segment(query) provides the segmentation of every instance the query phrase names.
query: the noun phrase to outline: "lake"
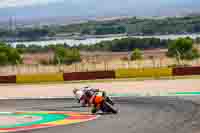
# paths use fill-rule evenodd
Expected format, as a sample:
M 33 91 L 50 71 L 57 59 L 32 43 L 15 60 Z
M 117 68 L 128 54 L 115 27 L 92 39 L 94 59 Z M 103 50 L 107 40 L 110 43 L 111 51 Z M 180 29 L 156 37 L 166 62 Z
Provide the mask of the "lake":
M 65 43 L 71 46 L 82 44 L 86 45 L 90 45 L 98 43 L 104 41 L 108 41 L 112 40 L 117 39 L 127 38 L 128 36 L 123 36 L 119 37 L 119 36 L 117 37 L 100 38 L 90 38 L 83 40 L 64 39 L 56 40 L 39 41 L 20 42 L 16 42 L 10 43 L 14 46 L 18 45 L 16 44 L 32 45 L 32 44 L 36 45 L 40 45 L 45 46 L 43 45 L 58 44 L 63 44 Z M 190 37 L 195 39 L 196 37 L 200 37 L 200 34 L 187 34 L 185 35 L 160 35 L 156 36 L 158 35 L 152 36 L 129 36 L 129 37 L 142 38 L 150 38 L 155 37 L 153 38 L 168 39 L 176 39 L 182 37 Z

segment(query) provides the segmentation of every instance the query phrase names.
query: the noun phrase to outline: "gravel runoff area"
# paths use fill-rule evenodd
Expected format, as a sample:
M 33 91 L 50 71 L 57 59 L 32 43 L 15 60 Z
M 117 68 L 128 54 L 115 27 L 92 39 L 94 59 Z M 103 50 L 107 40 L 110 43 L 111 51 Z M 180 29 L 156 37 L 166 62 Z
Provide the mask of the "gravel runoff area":
M 92 87 L 99 88 L 101 88 L 109 93 L 119 94 L 123 94 L 144 93 L 152 93 L 156 95 L 160 93 L 177 92 L 183 92 L 181 91 L 190 92 L 196 92 L 200 91 L 200 79 L 179 79 L 175 80 L 155 80 L 133 81 L 113 81 L 105 82 L 99 83 L 101 82 L 83 83 L 54 83 L 42 84 L 44 83 L 38 84 L 6 84 L 0 85 L 0 91 L 1 89 L 0 98 L 27 98 L 48 97 L 62 97 L 73 96 L 72 92 L 73 88 L 79 88 L 88 85 Z

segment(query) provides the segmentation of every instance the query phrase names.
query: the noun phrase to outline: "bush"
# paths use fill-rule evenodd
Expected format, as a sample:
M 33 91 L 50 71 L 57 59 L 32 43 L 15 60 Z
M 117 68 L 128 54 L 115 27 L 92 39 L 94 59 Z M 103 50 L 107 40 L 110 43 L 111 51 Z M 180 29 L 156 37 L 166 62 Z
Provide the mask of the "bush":
M 9 63 L 13 65 L 18 64 L 20 64 L 22 61 L 21 57 L 19 53 L 16 49 L 12 48 L 9 50 L 8 57 Z
M 134 49 L 131 56 L 131 60 L 138 60 L 142 59 L 142 51 L 140 49 L 136 48 L 137 49 Z
M 0 65 L 4 65 L 8 64 L 8 57 L 5 52 L 0 52 Z
M 200 55 L 199 54 L 198 50 L 194 47 L 193 40 L 189 38 L 179 38 L 179 39 L 172 41 L 169 45 L 168 49 L 167 56 L 176 58 L 178 60 L 192 60 L 198 58 L 199 58 Z
M 171 64 L 173 65 L 168 65 L 169 68 L 182 67 L 190 67 L 192 65 L 186 64 Z
M 13 65 L 21 63 L 22 61 L 20 54 L 15 48 L 12 48 L 8 46 L 4 45 L 0 45 L 0 55 L 1 53 L 0 62 L 1 62 L 0 65 L 5 65 L 9 64 Z
M 49 65 L 50 63 L 48 60 L 42 59 L 39 61 L 40 64 L 45 65 Z

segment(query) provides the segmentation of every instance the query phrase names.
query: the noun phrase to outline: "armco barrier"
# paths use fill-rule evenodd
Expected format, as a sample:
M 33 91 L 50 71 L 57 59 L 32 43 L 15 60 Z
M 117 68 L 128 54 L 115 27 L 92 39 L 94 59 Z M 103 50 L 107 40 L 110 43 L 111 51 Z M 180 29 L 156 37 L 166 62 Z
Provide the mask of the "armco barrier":
M 17 75 L 16 78 L 16 82 L 19 83 L 36 83 L 43 82 L 58 81 L 63 81 L 63 73 L 51 73 L 47 74 L 37 74 L 21 75 Z
M 16 83 L 16 76 L 15 75 L 12 75 L 8 76 L 0 76 L 0 83 Z
M 64 73 L 63 77 L 65 81 L 80 80 L 87 80 L 102 79 L 110 79 L 115 78 L 115 72 L 113 71 L 96 71 L 94 72 L 76 72 L 68 73 Z
M 200 75 L 200 67 L 181 67 L 183 68 L 179 67 L 181 68 L 173 68 L 173 76 L 177 76 L 192 75 Z
M 144 69 L 120 69 L 116 70 L 115 75 L 116 73 L 116 78 L 129 78 L 144 77 L 157 77 L 168 76 L 172 76 L 172 69 L 170 68 L 146 68 Z

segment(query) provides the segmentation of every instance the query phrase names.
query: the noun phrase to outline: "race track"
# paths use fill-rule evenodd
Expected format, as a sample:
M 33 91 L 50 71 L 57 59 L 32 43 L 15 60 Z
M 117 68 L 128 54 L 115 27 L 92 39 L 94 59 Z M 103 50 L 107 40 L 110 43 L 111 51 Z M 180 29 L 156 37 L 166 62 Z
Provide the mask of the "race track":
M 179 97 L 180 98 L 174 97 L 122 97 L 120 98 L 116 98 L 114 99 L 117 105 L 120 110 L 119 114 L 115 115 L 103 115 L 99 118 L 95 120 L 83 123 L 71 125 L 61 126 L 43 129 L 39 129 L 31 131 L 22 131 L 18 133 L 81 133 L 200 133 L 200 107 L 198 97 L 196 99 L 198 100 L 193 100 L 193 98 L 189 98 L 187 99 Z M 76 111 L 88 111 L 88 108 L 80 108 L 78 104 L 76 104 L 74 100 L 66 99 L 52 100 L 0 100 L 0 111 L 6 111 L 4 110 L 15 111 Z

